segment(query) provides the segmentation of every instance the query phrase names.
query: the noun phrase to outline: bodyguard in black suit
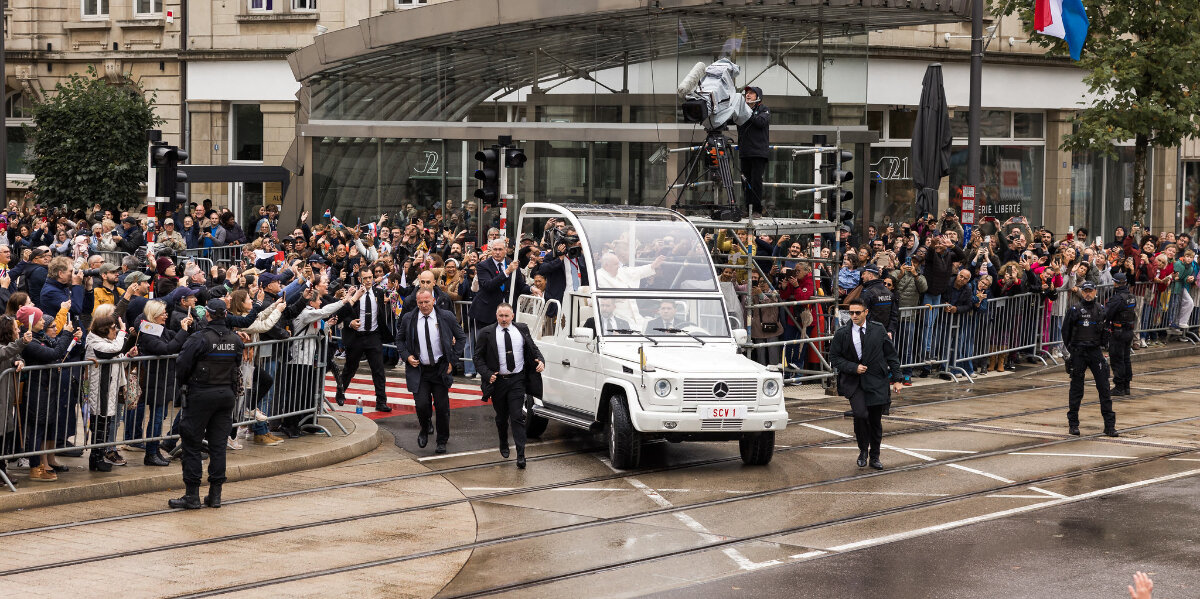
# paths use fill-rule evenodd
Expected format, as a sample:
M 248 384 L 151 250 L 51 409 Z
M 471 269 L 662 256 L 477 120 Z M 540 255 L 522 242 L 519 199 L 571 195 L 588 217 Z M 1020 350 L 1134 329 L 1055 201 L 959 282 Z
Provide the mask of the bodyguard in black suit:
M 663 332 L 658 329 L 684 329 L 695 324 L 677 316 L 677 308 L 674 300 L 661 300 L 658 312 L 659 316 L 649 321 L 645 331 L 646 334 L 658 333 Z
M 344 393 L 365 355 L 371 372 L 376 398 L 376 411 L 391 412 L 386 396 L 386 374 L 384 369 L 383 340 L 392 337 L 392 314 L 388 307 L 384 291 L 371 287 L 374 282 L 373 272 L 370 266 L 363 266 L 359 273 L 359 280 L 362 286 L 369 290 L 357 302 L 349 303 L 338 312 L 339 321 L 349 324 L 343 327 L 343 340 L 346 350 L 346 360 L 337 397 L 339 405 L 344 405 Z
M 903 378 L 897 353 L 885 327 L 880 323 L 868 320 L 868 311 L 862 300 L 855 298 L 848 303 L 852 322 L 836 331 L 829 350 L 830 363 L 838 373 L 838 385 L 840 393 L 849 399 L 854 416 L 855 435 L 860 451 L 857 462 L 858 467 L 865 467 L 870 459 L 870 467 L 879 470 L 883 468 L 879 458 L 882 439 L 881 416 L 890 399 L 888 384 L 890 379 L 892 391 L 899 392 Z
M 466 343 L 466 335 L 452 312 L 436 308 L 432 293 L 422 288 L 416 295 L 417 310 L 404 313 L 395 340 L 399 355 L 406 363 L 406 385 L 413 393 L 419 425 L 418 444 L 422 449 L 426 446 L 432 427 L 431 420 L 436 410 L 436 453 L 445 453 L 449 435 L 449 390 L 453 382 L 453 366 L 462 356 Z
M 470 315 L 479 328 L 496 322 L 496 310 L 501 303 L 508 301 L 512 276 L 516 274 L 515 297 L 531 293 L 531 290 L 518 268 L 516 261 L 508 259 L 505 242 L 502 238 L 489 242 L 490 257 L 477 263 L 476 267 L 479 289 L 472 301 Z
M 508 430 L 511 424 L 513 441 L 516 446 L 518 468 L 525 469 L 526 419 L 526 395 L 542 397 L 542 383 L 540 374 L 544 369 L 544 358 L 536 346 L 526 325 L 513 322 L 513 310 L 509 304 L 503 302 L 497 309 L 495 316 L 497 323 L 481 330 L 474 346 L 474 364 L 480 375 L 483 399 L 491 398 L 496 415 L 500 452 L 503 457 L 509 457 Z

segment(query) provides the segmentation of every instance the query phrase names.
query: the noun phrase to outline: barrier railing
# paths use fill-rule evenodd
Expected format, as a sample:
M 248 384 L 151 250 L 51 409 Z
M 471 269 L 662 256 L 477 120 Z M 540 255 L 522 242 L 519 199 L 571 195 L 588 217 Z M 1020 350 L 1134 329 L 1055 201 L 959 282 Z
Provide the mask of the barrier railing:
M 38 469 L 44 481 L 54 476 L 41 466 L 53 456 L 87 450 L 90 466 L 104 459 L 109 465 L 125 463 L 117 448 L 122 445 L 143 445 L 147 458 L 161 449 L 178 452 L 178 424 L 181 411 L 173 402 L 184 393 L 175 380 L 177 354 L 31 365 L 21 369 L 7 368 L 0 375 L 0 460 L 29 459 L 31 470 Z M 329 412 L 324 383 L 329 345 L 324 337 L 307 336 L 278 341 L 262 341 L 248 344 L 241 371 L 244 388 L 238 396 L 233 415 L 235 429 L 249 425 L 255 434 L 269 434 L 269 421 L 279 421 L 282 426 L 330 435 L 319 419 L 328 418 L 345 433 L 341 423 Z M 0 469 L 0 481 L 16 492 L 10 478 Z
M 174 253 L 178 256 L 187 258 L 196 257 L 205 258 L 210 260 L 215 263 L 227 266 L 232 263 L 236 263 L 242 259 L 243 251 L 246 245 L 231 245 L 229 246 L 216 246 L 208 248 L 194 248 L 183 250 L 179 250 Z
M 117 251 L 98 251 L 94 253 L 103 257 L 105 262 L 120 267 L 124 259 L 130 255 L 129 253 Z

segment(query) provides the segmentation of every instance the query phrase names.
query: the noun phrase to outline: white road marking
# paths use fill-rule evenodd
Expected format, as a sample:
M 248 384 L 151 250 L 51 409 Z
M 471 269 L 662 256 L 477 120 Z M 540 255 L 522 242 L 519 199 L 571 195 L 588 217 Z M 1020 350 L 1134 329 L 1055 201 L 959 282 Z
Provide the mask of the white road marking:
M 1183 461 L 1200 462 L 1200 458 L 1169 458 L 1168 461 Z
M 1053 506 L 1080 501 L 1153 484 L 1194 476 L 1200 474 L 1200 469 L 1197 469 L 1097 490 L 1074 496 L 1056 499 L 1001 511 L 880 537 L 858 541 L 830 548 L 829 551 L 841 552 L 894 542 L 914 537 L 996 519 Z
M 906 448 L 912 451 L 934 453 L 945 453 L 968 454 L 974 454 L 979 453 L 978 451 L 960 450 L 940 449 L 918 448 Z
M 636 489 L 622 488 L 583 488 L 575 487 L 573 488 L 564 488 L 546 489 L 550 491 L 577 492 L 590 492 L 594 491 L 613 492 L 626 492 L 633 491 Z M 459 490 L 467 491 L 500 492 L 512 491 L 517 488 L 509 487 L 463 487 Z
M 1051 497 L 1058 498 L 1064 498 L 1068 496 L 1055 492 L 1046 490 L 1038 487 L 1030 486 L 1029 489 L 1034 491 Z
M 851 435 L 830 429 L 811 424 L 812 423 L 801 423 L 801 426 L 807 427 L 816 430 L 820 431 L 840 437 L 845 438 L 853 438 L 853 435 Z
M 482 454 L 492 452 L 499 453 L 498 447 L 497 448 L 484 449 L 437 455 L 422 457 L 417 459 L 417 461 L 431 461 L 463 456 Z M 526 448 L 557 443 L 561 443 L 561 441 L 542 441 L 544 442 L 527 443 Z
M 797 560 L 802 559 L 806 559 L 819 556 L 824 555 L 829 552 L 819 550 L 815 550 L 807 552 L 788 556 L 790 560 L 791 559 Z
M 765 562 L 755 562 L 747 557 L 734 547 L 726 547 L 721 550 L 723 554 L 730 558 L 740 569 L 748 571 L 780 564 L 780 560 L 772 560 Z M 657 491 L 633 477 L 626 477 L 626 481 L 640 491 L 656 504 L 664 508 L 670 508 L 675 506 Z M 674 512 L 672 515 L 690 529 L 705 536 L 721 540 L 728 538 L 713 533 L 689 515 L 683 512 Z M 600 457 L 600 461 L 613 470 L 617 471 L 606 458 Z
M 1093 454 L 1069 453 L 1033 452 L 1012 452 L 1007 455 L 1045 456 L 1056 457 L 1078 457 L 1104 459 L 1133 459 L 1138 456 L 1125 456 L 1115 455 Z
M 1012 480 L 996 475 L 985 472 L 959 464 L 946 464 L 947 466 L 975 474 L 983 476 L 1009 484 L 1015 483 L 1017 481 Z
M 813 494 L 836 495 L 869 495 L 892 496 L 908 496 L 931 497 L 944 497 L 950 495 L 946 493 L 930 493 L 908 492 L 859 491 L 807 491 L 799 490 L 789 492 L 789 494 Z
M 1045 495 L 1028 495 L 1006 494 L 991 494 L 986 496 L 990 498 L 1003 498 L 1026 499 L 1048 500 L 1052 498 Z

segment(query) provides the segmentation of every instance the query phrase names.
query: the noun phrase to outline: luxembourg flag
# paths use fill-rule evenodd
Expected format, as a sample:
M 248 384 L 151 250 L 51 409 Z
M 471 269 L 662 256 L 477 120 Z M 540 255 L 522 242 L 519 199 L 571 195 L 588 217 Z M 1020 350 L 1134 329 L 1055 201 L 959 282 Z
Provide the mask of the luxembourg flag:
M 1035 0 L 1035 30 L 1039 33 L 1063 39 L 1067 42 L 1071 58 L 1078 61 L 1086 38 L 1089 23 L 1082 0 Z

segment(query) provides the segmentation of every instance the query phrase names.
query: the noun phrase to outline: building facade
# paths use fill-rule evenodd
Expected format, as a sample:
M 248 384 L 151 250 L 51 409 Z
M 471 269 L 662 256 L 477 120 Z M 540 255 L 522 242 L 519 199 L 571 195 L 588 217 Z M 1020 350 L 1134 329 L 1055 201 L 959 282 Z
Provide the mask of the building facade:
M 955 204 L 964 181 L 969 43 L 964 1 L 888 3 L 901 9 L 876 9 L 873 2 L 854 2 L 837 18 L 806 3 L 744 10 L 708 0 L 681 0 L 679 11 L 648 12 L 640 0 L 602 0 L 582 9 L 566 2 L 453 0 L 445 7 L 414 0 L 233 0 L 185 3 L 178 0 L 8 0 L 5 16 L 8 193 L 19 194 L 31 179 L 23 166 L 29 107 L 68 75 L 92 68 L 114 80 L 128 75 L 156 97 L 165 140 L 189 149 L 191 164 L 215 167 L 191 172 L 190 197 L 232 207 L 244 219 L 261 204 L 283 204 L 286 218 L 305 209 L 346 217 L 471 202 L 473 153 L 506 129 L 517 130 L 531 166 L 513 173 L 512 189 L 522 198 L 603 203 L 677 202 L 687 194 L 666 191 L 687 164 L 687 154 L 666 151 L 696 142 L 695 129 L 681 121 L 673 88 L 692 63 L 732 53 L 743 68 L 737 83 L 762 86 L 774 116 L 773 142 L 783 145 L 807 143 L 816 132 L 855 150 L 855 209 L 859 224 L 911 218 L 913 207 L 909 147 L 922 74 L 929 62 L 942 62 L 955 139 L 951 173 L 939 193 L 942 206 Z M 1001 219 L 1017 214 L 1061 232 L 1075 225 L 1106 233 L 1124 220 L 1132 194 L 1132 147 L 1119 146 L 1116 157 L 1058 150 L 1086 89 L 1075 66 L 1030 44 L 1017 18 L 988 19 L 983 96 L 984 210 Z M 1148 187 L 1151 229 L 1194 227 L 1200 193 L 1200 146 L 1191 141 L 1178 149 L 1154 149 Z M 542 22 L 540 48 L 501 38 L 487 48 L 471 43 L 473 34 L 507 22 Z M 788 185 L 811 181 L 812 161 L 776 149 L 767 181 Z M 768 198 L 777 213 L 809 217 L 817 205 L 785 187 L 772 187 Z M 624 10 L 624 24 L 579 14 L 591 9 L 598 17 Z M 311 54 L 319 68 L 303 71 L 302 59 Z M 378 47 L 361 47 L 363 39 L 379 39 Z M 405 63 L 401 70 L 369 65 Z

